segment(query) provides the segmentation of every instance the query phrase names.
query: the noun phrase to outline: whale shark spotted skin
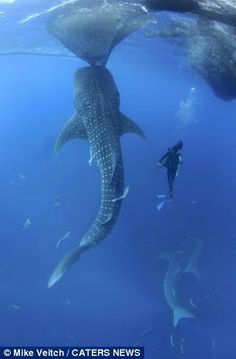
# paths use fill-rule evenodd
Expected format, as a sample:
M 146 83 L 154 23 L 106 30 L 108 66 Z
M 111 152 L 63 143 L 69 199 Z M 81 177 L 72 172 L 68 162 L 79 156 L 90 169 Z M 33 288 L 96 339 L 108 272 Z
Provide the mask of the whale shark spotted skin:
M 169 266 L 165 275 L 163 284 L 166 300 L 169 306 L 173 312 L 173 324 L 176 328 L 181 318 L 195 318 L 194 314 L 193 314 L 186 309 L 182 307 L 179 303 L 177 292 L 178 283 L 180 279 L 184 274 L 188 272 L 193 274 L 199 280 L 199 276 L 197 266 L 197 260 L 202 250 L 203 244 L 198 238 L 190 237 L 183 241 L 180 247 L 176 252 L 172 253 L 165 253 L 158 255 L 156 259 L 164 259 L 169 262 Z
M 131 120 L 121 113 L 119 109 L 120 101 L 118 89 L 110 72 L 105 67 L 95 66 L 83 68 L 77 71 L 75 75 L 74 97 L 75 113 L 63 129 L 56 142 L 56 152 L 58 152 L 64 143 L 68 142 L 69 140 L 79 138 L 88 140 L 90 145 L 94 163 L 99 167 L 101 176 L 101 204 L 96 218 L 91 227 L 83 237 L 79 245 L 65 256 L 59 263 L 52 274 L 48 283 L 48 288 L 56 283 L 79 257 L 82 252 L 96 245 L 105 239 L 113 227 L 116 221 L 120 211 L 122 200 L 129 191 L 124 189 L 124 178 L 123 163 L 120 142 L 120 136 L 131 131 L 145 138 L 143 131 Z

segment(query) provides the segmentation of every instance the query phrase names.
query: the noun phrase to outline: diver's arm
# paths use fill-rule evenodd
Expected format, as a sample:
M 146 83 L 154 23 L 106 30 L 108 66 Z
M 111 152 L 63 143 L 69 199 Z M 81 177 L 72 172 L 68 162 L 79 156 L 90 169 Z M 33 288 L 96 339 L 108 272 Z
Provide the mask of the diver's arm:
M 183 160 L 181 155 L 179 153 L 178 156 L 179 161 L 176 173 L 176 178 L 178 175 L 180 167 L 182 164 Z
M 160 167 L 165 166 L 163 162 L 164 162 L 164 160 L 168 157 L 169 153 L 169 149 L 168 148 L 168 152 L 165 153 L 160 159 L 157 163 L 157 166 Z

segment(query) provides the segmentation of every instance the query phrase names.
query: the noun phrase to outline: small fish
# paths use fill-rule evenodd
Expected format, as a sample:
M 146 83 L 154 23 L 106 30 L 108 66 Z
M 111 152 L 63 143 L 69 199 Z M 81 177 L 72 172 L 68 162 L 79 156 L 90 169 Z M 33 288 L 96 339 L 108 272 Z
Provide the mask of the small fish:
M 184 338 L 181 339 L 180 349 L 182 354 L 184 354 Z
M 19 178 L 23 180 L 27 179 L 25 178 L 27 177 L 23 174 L 19 174 Z
M 175 345 L 173 335 L 171 332 L 170 337 L 170 343 L 173 348 Z
M 22 308 L 20 306 L 15 304 L 12 304 L 8 306 L 8 310 L 19 310 Z
M 115 202 L 120 200 L 126 198 L 127 195 L 129 191 L 129 186 L 127 186 L 124 191 L 122 195 L 120 197 L 113 199 L 112 198 L 112 202 Z
M 90 147 L 90 158 L 88 162 L 90 166 L 92 166 L 94 158 L 95 158 L 95 154 L 92 153 L 92 149 Z
M 15 0 L 1 0 L 0 3 L 5 4 L 11 4 L 15 2 Z
M 141 337 L 148 333 L 152 330 L 152 326 L 149 327 L 142 332 L 141 332 L 139 336 Z
M 68 238 L 69 238 L 69 237 L 71 233 L 72 232 L 68 232 L 60 239 L 59 240 L 56 245 L 57 249 L 59 248 L 61 242 Z
M 189 301 L 191 305 L 195 308 L 197 308 L 197 305 L 193 303 L 193 299 L 191 297 Z
M 214 353 L 215 352 L 216 342 L 213 338 L 211 345 L 211 352 Z
M 25 221 L 24 225 L 24 229 L 26 230 L 30 228 L 29 227 L 33 224 L 31 222 L 31 218 L 30 217 Z
M 54 205 L 54 207 L 56 207 L 60 206 L 61 202 L 57 201 L 59 202 L 55 202 Z

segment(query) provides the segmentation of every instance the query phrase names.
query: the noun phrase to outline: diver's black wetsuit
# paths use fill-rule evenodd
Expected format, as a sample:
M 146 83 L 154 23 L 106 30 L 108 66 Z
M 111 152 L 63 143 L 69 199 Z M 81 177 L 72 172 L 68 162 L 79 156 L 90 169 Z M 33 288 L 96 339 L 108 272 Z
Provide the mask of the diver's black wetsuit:
M 163 156 L 161 158 L 158 163 L 159 166 L 162 166 L 167 168 L 167 173 L 169 192 L 169 198 L 172 199 L 173 197 L 173 191 L 174 181 L 178 171 L 179 167 L 182 162 L 182 159 L 179 150 L 182 149 L 183 145 L 182 141 L 179 141 L 176 145 L 171 148 L 169 148 L 167 153 Z

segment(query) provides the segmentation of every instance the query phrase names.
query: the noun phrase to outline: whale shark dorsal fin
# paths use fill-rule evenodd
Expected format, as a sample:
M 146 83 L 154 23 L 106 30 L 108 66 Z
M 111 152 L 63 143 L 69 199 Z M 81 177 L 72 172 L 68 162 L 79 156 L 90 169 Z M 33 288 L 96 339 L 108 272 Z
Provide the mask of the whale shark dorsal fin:
M 200 278 L 199 271 L 197 265 L 197 263 L 195 262 L 193 262 L 190 267 L 185 271 L 192 274 L 196 277 L 195 278 L 199 280 Z
M 125 115 L 121 113 L 120 116 L 120 136 L 127 133 L 132 133 L 137 134 L 146 139 L 145 135 L 142 129 L 130 119 Z
M 55 146 L 55 152 L 57 155 L 59 151 L 64 144 L 69 141 L 73 139 L 79 139 L 77 138 L 83 139 L 87 139 L 87 136 L 86 131 L 82 122 L 79 118 L 77 114 L 75 113 L 71 118 L 65 125 L 61 131 L 56 141 Z

